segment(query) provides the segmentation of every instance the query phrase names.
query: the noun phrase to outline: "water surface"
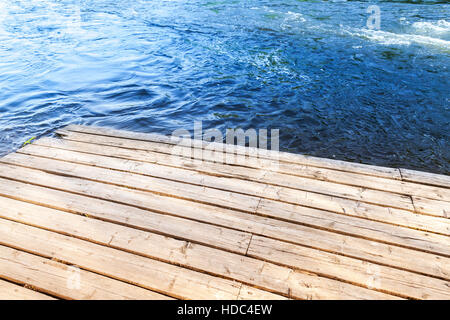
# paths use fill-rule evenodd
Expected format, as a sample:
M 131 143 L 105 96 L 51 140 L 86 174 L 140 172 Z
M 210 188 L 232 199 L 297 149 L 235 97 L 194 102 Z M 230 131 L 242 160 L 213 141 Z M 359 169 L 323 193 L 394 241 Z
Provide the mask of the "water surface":
M 280 149 L 287 151 L 386 166 L 411 168 L 450 174 L 450 73 L 450 5 L 443 1 L 369 1 L 225 0 L 116 1 L 110 0 L 0 0 L 0 154 L 11 152 L 31 137 L 49 134 L 57 128 L 73 123 L 107 126 L 128 130 L 169 134 L 178 127 L 192 130 L 194 120 L 202 120 L 204 129 L 249 128 L 280 128 Z M 379 5 L 381 12 L 381 30 L 369 30 L 366 25 L 368 5 Z

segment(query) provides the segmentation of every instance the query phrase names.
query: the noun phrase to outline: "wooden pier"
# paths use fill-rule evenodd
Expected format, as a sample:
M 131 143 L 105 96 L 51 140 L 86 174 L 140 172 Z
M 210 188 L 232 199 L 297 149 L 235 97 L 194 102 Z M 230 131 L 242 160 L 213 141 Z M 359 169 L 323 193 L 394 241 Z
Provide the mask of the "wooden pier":
M 168 137 L 93 127 L 71 125 L 57 132 L 61 138 L 42 138 L 0 159 L 0 299 L 450 299 L 450 177 L 402 169 L 386 168 L 250 148 L 232 147 L 214 143 L 213 151 L 204 143 L 192 140 L 176 143 Z

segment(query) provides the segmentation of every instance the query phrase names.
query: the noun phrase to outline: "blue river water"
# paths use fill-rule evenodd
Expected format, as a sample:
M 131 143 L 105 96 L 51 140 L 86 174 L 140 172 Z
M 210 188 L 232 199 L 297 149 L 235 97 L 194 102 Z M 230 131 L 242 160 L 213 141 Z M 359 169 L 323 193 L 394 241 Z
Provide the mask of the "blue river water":
M 168 134 L 179 128 L 192 130 L 195 121 L 203 121 L 203 128 L 280 129 L 280 150 L 392 167 L 403 167 L 450 174 L 450 4 L 446 1 L 418 1 L 224 0 L 150 0 L 146 1 L 86 0 L 0 0 L 0 155 L 13 151 L 31 137 L 45 135 L 67 124 L 92 124 L 136 131 Z M 380 7 L 380 30 L 372 29 L 367 24 L 369 5 Z

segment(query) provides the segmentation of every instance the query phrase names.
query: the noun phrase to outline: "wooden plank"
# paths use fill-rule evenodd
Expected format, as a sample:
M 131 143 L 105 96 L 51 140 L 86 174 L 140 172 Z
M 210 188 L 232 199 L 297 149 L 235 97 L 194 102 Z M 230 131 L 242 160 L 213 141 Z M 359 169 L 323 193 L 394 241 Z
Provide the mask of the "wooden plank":
M 90 198 L 86 201 L 75 201 L 67 200 L 68 204 L 64 205 L 65 197 L 49 195 L 49 203 L 63 210 L 68 210 L 90 214 L 93 210 L 97 215 L 99 210 L 104 210 L 106 214 L 114 207 L 107 202 L 126 204 L 146 210 L 154 210 L 165 213 L 246 232 L 314 247 L 321 250 L 332 252 L 403 269 L 445 278 L 449 274 L 450 262 L 447 258 L 419 251 L 415 251 L 399 247 L 311 228 L 295 224 L 221 208 L 188 201 L 160 196 L 121 187 L 110 186 L 106 188 L 104 184 L 67 177 L 51 175 L 41 171 L 22 168 L 18 170 L 13 166 L 1 165 L 0 169 L 1 175 L 10 174 L 11 178 L 28 180 L 34 183 L 47 185 L 84 195 L 96 197 L 106 201 L 91 205 L 90 200 L 102 200 Z M 26 189 L 18 188 L 15 198 L 21 198 L 26 201 L 30 195 Z M 48 192 L 42 191 L 42 195 Z
M 273 198 L 287 203 L 310 208 L 323 210 L 336 213 L 343 215 L 361 218 L 382 223 L 387 223 L 392 225 L 445 235 L 450 235 L 450 220 L 440 217 L 430 216 L 405 210 L 375 205 L 353 200 L 308 192 L 303 192 L 296 190 L 285 188 L 280 188 L 277 193 L 278 199 Z M 264 197 L 267 200 L 272 198 Z M 293 199 L 296 199 L 296 203 L 294 203 Z
M 14 281 L 30 285 L 41 291 L 63 299 L 92 300 L 127 300 L 131 299 L 148 300 L 167 300 L 171 298 L 145 289 L 79 269 L 48 259 L 4 246 L 0 246 L 0 277 L 10 279 Z
M 146 154 L 139 154 L 139 151 L 130 152 L 126 149 L 115 147 L 101 146 L 85 143 L 47 138 L 43 138 L 28 146 L 18 151 L 22 153 L 38 155 L 93 165 L 121 170 L 128 170 L 132 172 L 197 184 L 246 194 L 325 210 L 364 218 L 420 230 L 450 235 L 450 221 L 445 219 L 436 219 L 407 211 L 374 205 L 341 198 L 255 182 L 245 179 L 251 179 L 261 180 L 261 172 L 254 169 L 255 177 L 251 173 L 251 169 L 241 172 L 232 166 L 208 163 L 198 164 L 192 159 L 181 162 L 181 169 L 165 167 L 172 164 L 172 157 L 167 155 L 158 153 Z M 215 176 L 227 171 L 223 177 Z M 99 154 L 98 158 L 90 154 Z M 127 161 L 120 162 L 120 159 L 127 159 Z M 161 155 L 163 160 L 159 166 Z M 110 157 L 119 158 L 115 161 Z M 233 177 L 238 174 L 239 179 Z M 69 150 L 61 154 L 63 150 Z
M 179 215 L 158 214 L 158 213 L 112 202 L 41 187 L 0 178 L 0 195 L 45 206 L 52 208 L 125 225 L 182 239 L 205 244 L 238 253 L 245 253 L 248 247 L 251 235 L 247 232 L 238 231 L 182 218 L 184 213 L 191 211 L 189 207 L 182 202 L 171 203 L 172 199 L 156 196 L 153 207 L 163 209 L 163 202 L 174 209 L 168 212 Z M 192 206 L 192 212 L 195 212 L 196 206 Z
M 360 187 L 345 185 L 337 183 L 317 180 L 307 178 L 276 173 L 277 172 L 268 171 L 264 176 L 264 181 L 271 181 L 272 184 L 307 191 L 344 198 L 395 208 L 413 211 L 414 209 L 409 196 L 403 195 Z
M 0 300 L 56 300 L 51 297 L 36 291 L 28 289 L 16 284 L 6 281 L 0 279 Z
M 390 292 L 401 293 L 409 298 L 418 299 L 448 299 L 450 296 L 450 281 L 437 279 L 390 268 L 383 266 L 365 262 L 360 260 L 336 255 L 308 248 L 258 236 L 254 236 L 250 245 L 248 253 L 249 256 L 290 266 L 315 273 L 320 275 L 323 274 L 350 282 L 359 284 L 370 288 L 382 290 L 384 292 Z
M 101 168 L 19 154 L 11 154 L 0 160 L 9 163 L 19 164 L 60 174 L 68 175 L 103 182 L 113 182 L 117 185 L 127 186 L 132 188 L 160 193 L 168 196 L 173 195 L 195 201 L 199 198 L 210 205 L 221 201 L 220 194 L 224 197 L 232 197 L 236 199 L 222 201 L 223 205 L 233 203 L 232 207 L 266 216 L 290 221 L 335 232 L 340 232 L 365 238 L 439 254 L 450 256 L 450 250 L 447 236 L 431 234 L 421 231 L 397 227 L 381 223 L 308 208 L 247 196 L 251 205 L 239 203 L 237 196 L 233 193 L 168 181 L 161 179 L 157 179 L 124 172 L 114 171 Z M 190 193 L 185 190 L 192 189 Z
M 238 300 L 289 300 L 286 297 L 278 295 L 246 285 L 242 285 L 238 298 Z
M 336 298 L 336 296 L 326 294 L 329 290 L 333 292 L 337 288 L 343 290 L 338 294 L 342 298 L 394 298 L 383 294 L 347 284 L 343 285 L 332 279 L 319 279 L 315 276 L 296 272 L 290 269 L 232 253 L 150 233 L 62 212 L 5 198 L 0 198 L 0 211 L 3 218 L 11 219 L 15 221 L 47 229 L 51 231 L 77 237 L 89 241 L 166 262 L 230 279 L 251 284 L 263 289 L 301 299 L 307 298 L 310 294 L 310 287 L 314 287 L 324 294 L 314 296 L 319 299 L 327 299 Z
M 239 283 L 211 276 L 140 256 L 66 236 L 2 219 L 0 219 L 0 244 L 9 246 L 43 256 L 44 257 L 57 259 L 67 264 L 73 264 L 87 270 L 126 282 L 136 284 L 147 289 L 180 299 L 237 299 L 240 287 Z
M 450 176 L 430 173 L 412 170 L 406 169 L 400 169 L 401 174 L 402 176 L 402 180 L 412 182 L 437 186 L 441 187 L 450 188 Z
M 320 158 L 309 156 L 269 150 L 264 150 L 253 148 L 247 148 L 239 146 L 235 146 L 231 149 L 236 153 L 270 159 L 281 160 L 300 164 L 353 172 L 358 172 L 363 174 L 387 177 L 394 179 L 400 179 L 400 175 L 398 170 L 393 168 L 387 168 L 370 165 Z M 139 133 L 98 127 L 74 125 L 69 125 L 63 129 L 69 131 L 85 133 L 130 139 L 141 141 L 158 142 L 160 143 L 173 144 L 174 140 L 168 137 L 162 135 Z M 211 143 L 201 143 L 200 146 L 211 145 Z M 195 147 L 198 142 L 191 144 Z M 188 140 L 187 144 L 192 143 Z M 214 146 L 216 143 L 212 143 Z
M 347 172 L 342 172 L 334 170 L 322 168 L 318 168 L 280 163 L 279 165 L 278 172 L 280 172 L 297 176 L 314 179 L 322 181 L 333 182 L 347 185 L 367 188 L 377 190 L 386 191 L 399 194 L 407 195 L 420 196 L 431 199 L 450 201 L 450 189 L 404 181 L 395 180 L 372 176 L 367 176 L 355 173 Z
M 414 210 L 409 196 L 394 194 L 387 192 L 359 187 L 345 185 L 296 176 L 288 175 L 271 171 L 264 173 L 261 169 L 257 169 L 262 175 L 259 181 L 275 185 L 293 188 L 295 189 L 331 195 L 339 197 L 352 199 L 360 201 L 413 211 Z M 115 144 L 117 146 L 125 146 L 129 147 L 133 145 L 133 140 L 123 140 Z M 150 147 L 147 142 L 138 141 L 138 145 L 146 144 L 140 147 L 143 150 Z M 169 153 L 173 153 L 173 151 L 169 151 Z M 107 138 L 110 139 L 117 139 L 115 138 Z
M 412 196 L 412 200 L 415 207 L 416 211 L 435 216 L 439 217 L 450 218 L 450 202 L 444 201 L 433 200 L 419 197 Z

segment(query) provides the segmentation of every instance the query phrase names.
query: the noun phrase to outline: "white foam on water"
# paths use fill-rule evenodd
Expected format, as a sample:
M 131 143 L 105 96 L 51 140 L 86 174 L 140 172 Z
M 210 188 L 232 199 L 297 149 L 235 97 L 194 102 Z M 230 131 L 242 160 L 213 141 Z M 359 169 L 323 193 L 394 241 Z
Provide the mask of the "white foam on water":
M 287 13 L 284 13 L 285 17 L 283 21 L 280 26 L 281 30 L 285 30 L 293 28 L 295 28 L 299 23 L 303 23 L 307 21 L 301 13 L 288 11 Z
M 6 1 L 4 0 L 0 0 L 0 36 L 1 34 L 5 34 L 9 33 L 5 30 L 5 25 L 4 27 L 5 20 L 8 14 L 7 11 Z
M 293 20 L 303 22 L 307 21 L 306 20 L 301 13 L 288 11 L 286 14 L 286 20 Z
M 435 37 L 428 36 L 417 34 L 400 34 L 379 30 L 362 29 L 357 31 L 346 31 L 349 35 L 365 38 L 386 45 L 409 45 L 414 44 L 425 45 L 429 46 L 438 47 L 447 51 L 448 49 L 450 52 L 450 41 L 449 41 Z
M 450 23 L 445 20 L 441 20 L 437 21 L 429 21 L 413 22 L 412 27 L 416 30 L 420 32 L 433 33 L 431 34 L 439 35 L 443 34 L 450 33 Z

